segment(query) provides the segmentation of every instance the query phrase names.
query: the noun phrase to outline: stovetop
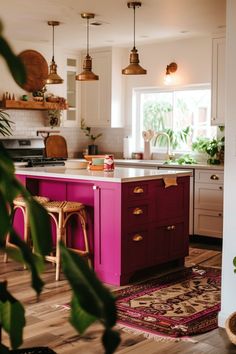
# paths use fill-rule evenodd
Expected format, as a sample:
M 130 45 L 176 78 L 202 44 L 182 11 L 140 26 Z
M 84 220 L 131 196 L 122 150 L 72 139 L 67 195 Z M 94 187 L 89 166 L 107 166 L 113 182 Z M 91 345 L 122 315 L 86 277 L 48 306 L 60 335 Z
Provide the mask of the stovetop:
M 50 165 L 52 166 L 65 165 L 66 158 L 58 157 L 44 157 L 44 140 L 41 138 L 14 138 L 12 139 L 2 139 L 0 140 L 4 147 L 7 151 L 11 157 L 14 162 L 26 162 L 26 167 L 41 166 Z

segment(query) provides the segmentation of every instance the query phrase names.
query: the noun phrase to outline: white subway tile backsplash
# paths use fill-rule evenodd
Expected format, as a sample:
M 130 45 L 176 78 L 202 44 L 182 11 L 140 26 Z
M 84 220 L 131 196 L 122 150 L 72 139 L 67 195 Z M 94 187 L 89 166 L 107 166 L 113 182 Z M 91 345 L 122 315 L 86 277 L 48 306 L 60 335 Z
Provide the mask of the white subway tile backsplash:
M 88 137 L 86 137 L 79 127 L 56 127 L 52 129 L 48 126 L 47 113 L 46 111 L 28 110 L 10 110 L 8 111 L 11 121 L 13 122 L 12 127 L 13 136 L 20 137 L 35 137 L 38 130 L 56 131 L 60 131 L 60 134 L 64 136 L 67 141 L 69 157 L 77 157 L 91 142 Z M 114 153 L 118 155 L 122 154 L 123 146 L 124 128 L 105 128 L 101 129 L 97 128 L 92 128 L 92 133 L 95 135 L 99 133 L 103 133 L 101 137 L 97 139 L 96 143 L 101 153 Z

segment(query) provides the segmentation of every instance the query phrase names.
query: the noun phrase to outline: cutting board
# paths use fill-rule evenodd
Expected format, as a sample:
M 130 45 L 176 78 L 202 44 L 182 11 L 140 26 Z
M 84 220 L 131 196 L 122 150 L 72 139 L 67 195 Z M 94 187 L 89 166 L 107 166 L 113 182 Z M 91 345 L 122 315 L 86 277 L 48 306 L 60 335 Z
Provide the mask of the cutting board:
M 48 136 L 45 140 L 45 151 L 46 157 L 53 157 L 58 158 L 56 157 L 68 158 L 67 145 L 65 138 L 63 136 L 57 135 L 50 135 L 52 136 Z
M 21 87 L 25 90 L 29 92 L 32 92 L 41 90 L 45 85 L 45 81 L 48 75 L 48 65 L 46 60 L 42 55 L 42 54 L 34 50 L 25 50 L 18 55 L 25 67 L 27 75 L 27 79 L 26 83 L 22 84 Z

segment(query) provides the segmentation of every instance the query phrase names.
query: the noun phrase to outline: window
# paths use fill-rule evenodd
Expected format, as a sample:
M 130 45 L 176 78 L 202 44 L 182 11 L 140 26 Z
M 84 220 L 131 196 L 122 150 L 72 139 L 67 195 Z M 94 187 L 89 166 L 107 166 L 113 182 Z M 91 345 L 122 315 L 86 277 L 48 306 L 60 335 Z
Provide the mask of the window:
M 143 149 L 143 144 L 142 131 L 150 129 L 156 131 L 166 131 L 171 138 L 172 149 L 181 152 L 190 151 L 192 143 L 198 137 L 206 137 L 211 138 L 216 137 L 217 132 L 217 128 L 210 125 L 211 103 L 211 91 L 209 85 L 191 86 L 177 89 L 165 90 L 155 88 L 149 89 L 135 89 L 135 120 L 134 124 L 136 143 L 136 150 Z M 165 141 L 163 136 L 157 139 L 157 145 L 151 150 L 162 150 L 161 147 Z M 155 139 L 152 139 L 152 144 L 155 144 Z

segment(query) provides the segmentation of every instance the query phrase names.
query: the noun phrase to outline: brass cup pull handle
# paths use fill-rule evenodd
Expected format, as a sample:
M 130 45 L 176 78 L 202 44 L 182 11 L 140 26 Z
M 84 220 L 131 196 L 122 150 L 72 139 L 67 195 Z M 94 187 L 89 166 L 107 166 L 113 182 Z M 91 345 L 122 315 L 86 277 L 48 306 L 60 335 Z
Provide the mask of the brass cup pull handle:
M 138 194 L 144 193 L 144 189 L 141 187 L 138 186 L 134 188 L 133 193 Z
M 213 180 L 219 180 L 219 176 L 214 174 L 215 175 L 211 175 L 210 179 Z
M 171 230 L 175 230 L 176 226 L 175 228 L 175 225 L 169 225 L 169 227 L 168 225 L 166 229 L 169 231 Z
M 134 242 L 139 242 L 143 240 L 143 236 L 142 236 L 139 234 L 135 234 L 132 239 Z
M 143 214 L 143 210 L 142 209 L 137 207 L 137 209 L 136 207 L 133 211 L 133 215 L 139 215 Z

